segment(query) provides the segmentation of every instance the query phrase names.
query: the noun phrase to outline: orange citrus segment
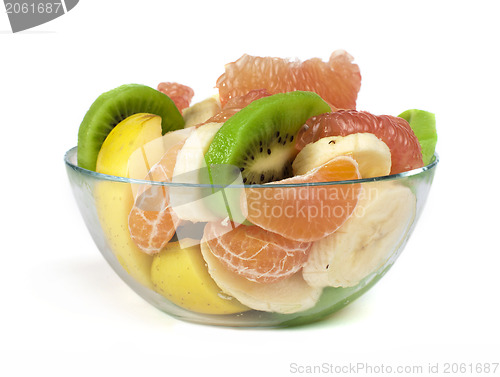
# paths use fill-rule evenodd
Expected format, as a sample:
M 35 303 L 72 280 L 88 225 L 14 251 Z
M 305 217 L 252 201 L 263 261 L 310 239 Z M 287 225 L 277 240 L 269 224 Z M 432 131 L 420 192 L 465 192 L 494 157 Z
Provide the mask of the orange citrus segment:
M 291 275 L 300 270 L 307 260 L 311 242 L 299 242 L 287 239 L 277 234 L 265 230 L 257 226 L 236 225 L 228 221 L 227 223 L 212 222 L 207 224 L 204 231 L 204 239 L 213 255 L 228 269 L 252 281 L 266 283 L 278 281 Z
M 307 186 L 307 183 L 353 180 L 361 178 L 356 161 L 347 156 L 341 156 L 333 159 L 303 175 L 296 176 L 275 182 L 281 184 L 301 184 L 297 187 L 281 187 L 271 184 L 265 184 L 269 187 L 247 187 L 245 191 L 246 201 L 244 196 L 242 205 L 243 211 L 249 221 L 267 230 L 281 235 L 289 239 L 308 242 L 320 239 L 332 233 L 342 225 L 350 216 L 356 206 L 361 188 L 359 184 L 340 184 Z
M 138 247 L 144 252 L 150 254 L 155 254 L 165 247 L 174 235 L 180 220 L 170 206 L 169 201 L 168 187 L 159 185 L 145 185 L 141 187 L 129 216 L 128 222 L 131 238 Z M 170 182 L 175 164 L 177 155 L 182 147 L 184 143 L 183 141 L 176 144 L 165 153 L 162 158 L 150 171 L 147 178 L 153 181 L 164 182 Z
M 355 109 L 357 96 L 361 83 L 361 77 L 358 65 L 353 63 L 353 57 L 344 51 L 339 50 L 332 53 L 328 62 L 324 62 L 320 59 L 316 58 L 302 62 L 270 57 L 257 57 L 244 54 L 238 61 L 225 65 L 225 73 L 220 76 L 216 85 L 219 89 L 219 94 L 222 107 L 234 97 L 243 95 L 253 89 L 265 89 L 273 94 L 298 90 L 315 92 L 327 102 L 336 108 Z

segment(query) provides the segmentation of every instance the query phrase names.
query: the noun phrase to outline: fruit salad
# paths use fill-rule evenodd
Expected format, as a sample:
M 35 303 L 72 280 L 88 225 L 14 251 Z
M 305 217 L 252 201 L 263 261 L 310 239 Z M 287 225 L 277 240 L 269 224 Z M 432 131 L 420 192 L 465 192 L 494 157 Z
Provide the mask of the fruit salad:
M 398 115 L 377 115 L 355 109 L 361 82 L 360 68 L 345 51 L 335 51 L 327 62 L 315 58 L 303 62 L 246 55 L 225 66 L 225 71 L 216 81 L 217 94 L 193 105 L 194 89 L 178 83 L 162 82 L 155 88 L 137 84 L 123 85 L 99 96 L 85 115 L 78 133 L 77 162 L 81 168 L 121 179 L 126 185 L 104 180 L 94 187 L 94 195 L 98 218 L 107 243 L 125 272 L 138 283 L 170 303 L 190 312 L 214 315 L 243 315 L 247 313 L 300 314 L 318 306 L 329 289 L 361 289 L 391 264 L 407 238 L 417 213 L 417 196 L 412 187 L 396 178 L 432 163 L 437 139 L 434 114 L 413 108 Z

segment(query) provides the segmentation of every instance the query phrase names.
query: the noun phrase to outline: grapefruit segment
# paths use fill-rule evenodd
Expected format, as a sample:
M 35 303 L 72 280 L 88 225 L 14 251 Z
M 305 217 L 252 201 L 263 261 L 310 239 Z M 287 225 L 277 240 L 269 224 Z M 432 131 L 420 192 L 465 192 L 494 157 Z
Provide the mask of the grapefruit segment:
M 214 122 L 221 123 L 225 122 L 227 120 L 242 109 L 254 101 L 261 98 L 266 97 L 272 95 L 265 89 L 256 89 L 252 90 L 245 94 L 240 96 L 234 97 L 230 99 L 222 110 L 206 121 L 206 123 Z
M 183 109 L 188 108 L 192 99 L 194 95 L 193 89 L 187 86 L 178 83 L 172 82 L 162 82 L 158 85 L 157 90 L 163 93 L 169 97 L 174 103 L 179 111 L 182 112 Z
M 360 188 L 359 184 L 306 185 L 310 183 L 361 179 L 357 162 L 349 156 L 339 156 L 310 171 L 306 174 L 285 179 L 275 182 L 281 184 L 299 184 L 295 187 L 280 187 L 280 185 L 266 184 L 267 187 L 255 187 L 249 186 L 245 188 L 245 194 L 242 199 L 242 207 L 243 213 L 250 222 L 272 232 L 279 234 L 292 240 L 307 242 L 320 239 L 332 233 L 338 228 L 349 218 L 357 204 Z
M 233 98 L 244 94 L 254 89 L 265 89 L 273 94 L 298 90 L 315 92 L 327 102 L 337 108 L 355 109 L 357 96 L 361 83 L 361 77 L 358 65 L 353 63 L 353 57 L 344 51 L 339 50 L 332 53 L 328 62 L 324 62 L 320 59 L 314 58 L 303 62 L 271 57 L 258 57 L 245 54 L 236 61 L 225 66 L 225 72 L 219 78 L 216 85 L 219 90 L 220 101 L 223 107 Z
M 391 175 L 421 167 L 423 166 L 422 153 L 420 144 L 415 134 L 406 120 L 401 118 L 388 115 L 383 115 L 377 116 L 365 111 L 345 110 L 340 110 L 336 112 L 327 113 L 316 116 L 309 119 L 299 132 L 296 147 L 299 150 L 303 149 L 306 145 L 328 136 L 345 136 L 356 133 L 373 133 L 387 145 L 391 152 Z

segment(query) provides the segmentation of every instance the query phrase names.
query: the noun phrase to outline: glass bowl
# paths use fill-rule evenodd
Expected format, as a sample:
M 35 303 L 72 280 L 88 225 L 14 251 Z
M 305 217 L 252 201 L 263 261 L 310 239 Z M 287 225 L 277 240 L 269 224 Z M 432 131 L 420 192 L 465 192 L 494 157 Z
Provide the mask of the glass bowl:
M 390 269 L 405 246 L 423 210 L 439 160 L 436 153 L 428 166 L 395 175 L 360 180 L 291 185 L 273 184 L 248 186 L 237 184 L 226 186 L 177 182 L 159 182 L 123 178 L 94 172 L 77 166 L 76 147 L 65 153 L 65 164 L 73 193 L 86 225 L 96 245 L 108 263 L 124 282 L 142 298 L 162 311 L 181 320 L 210 325 L 260 327 L 277 327 L 301 325 L 319 320 L 344 307 L 366 292 Z M 346 196 L 357 194 L 357 205 L 334 233 L 311 243 L 305 263 L 277 281 L 251 281 L 242 270 L 228 268 L 227 258 L 220 259 L 212 251 L 219 236 L 234 242 L 237 228 L 240 235 L 250 226 L 244 219 L 250 212 L 263 211 L 263 204 L 275 203 L 259 215 L 265 217 L 288 216 L 287 228 L 322 227 L 341 217 L 339 213 L 346 210 Z M 208 223 L 184 221 L 177 227 L 174 235 L 165 250 L 155 255 L 150 255 L 140 250 L 131 237 L 128 224 L 129 213 L 140 196 L 146 193 L 157 195 L 166 190 L 178 201 L 178 207 L 193 211 L 232 212 L 231 222 L 220 213 L 219 229 L 227 229 L 213 237 L 207 235 Z M 296 217 L 305 215 L 296 209 L 288 212 L 279 198 L 290 198 L 293 193 L 294 203 L 306 206 L 309 223 L 294 227 Z M 242 203 L 242 191 L 248 196 L 249 190 L 267 200 Z

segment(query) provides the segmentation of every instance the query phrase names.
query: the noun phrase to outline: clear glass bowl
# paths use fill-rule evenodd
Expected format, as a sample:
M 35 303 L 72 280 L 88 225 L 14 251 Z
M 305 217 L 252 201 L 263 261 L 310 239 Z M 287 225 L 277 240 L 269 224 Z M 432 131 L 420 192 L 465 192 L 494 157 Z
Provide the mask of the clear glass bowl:
M 226 268 L 216 260 L 202 241 L 205 223 L 183 223 L 177 230 L 173 240 L 183 247 L 189 246 L 192 253 L 188 259 L 193 265 L 186 266 L 182 249 L 176 251 L 178 257 L 155 262 L 156 257 L 141 252 L 130 238 L 128 218 L 135 196 L 152 188 L 166 189 L 191 198 L 200 195 L 200 191 L 215 189 L 209 185 L 157 182 L 130 179 L 97 173 L 76 166 L 76 146 L 65 154 L 66 169 L 74 196 L 87 227 L 101 253 L 117 274 L 142 298 L 167 314 L 182 320 L 210 325 L 264 327 L 293 326 L 317 321 L 342 308 L 370 289 L 391 267 L 404 248 L 423 210 L 433 179 L 438 161 L 437 153 L 428 166 L 399 174 L 368 179 L 301 185 L 273 185 L 273 190 L 279 190 L 284 195 L 291 190 L 299 193 L 337 193 L 360 189 L 357 209 L 329 240 L 315 241 L 323 246 L 312 249 L 306 266 L 281 281 L 269 284 L 250 282 L 232 272 L 222 271 Z M 201 280 L 201 285 L 216 283 L 218 300 L 222 300 L 222 306 L 203 297 L 196 298 L 196 289 L 191 292 L 185 282 L 191 266 L 211 282 Z M 241 197 L 242 190 L 247 190 L 249 186 L 233 185 L 224 188 L 227 198 Z M 158 277 L 159 266 L 165 267 L 165 262 L 171 276 L 173 268 L 180 285 L 172 276 L 166 278 Z M 254 190 L 269 190 L 270 185 L 251 185 Z M 208 195 L 208 208 L 214 202 Z M 180 263 L 177 271 L 174 263 Z M 330 221 L 325 216 L 322 221 Z

